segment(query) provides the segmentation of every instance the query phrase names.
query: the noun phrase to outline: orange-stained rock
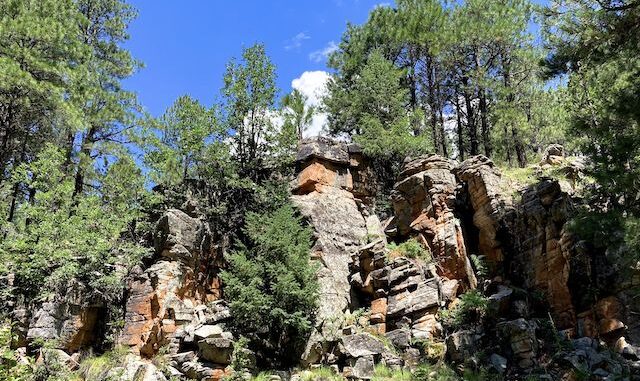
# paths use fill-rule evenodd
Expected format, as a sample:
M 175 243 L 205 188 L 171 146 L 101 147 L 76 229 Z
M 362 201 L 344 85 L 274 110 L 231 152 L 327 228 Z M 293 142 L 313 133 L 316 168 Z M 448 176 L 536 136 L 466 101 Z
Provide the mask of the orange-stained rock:
M 473 211 L 473 224 L 479 229 L 478 246 L 479 254 L 484 255 L 492 268 L 497 268 L 504 259 L 504 250 L 501 242 L 497 237 L 501 219 L 508 208 L 507 200 L 502 196 L 500 187 L 501 175 L 491 160 L 479 154 L 465 161 L 457 168 L 457 175 L 466 185 Z
M 353 186 L 353 182 L 350 173 L 342 168 L 331 162 L 323 162 L 315 158 L 298 174 L 296 187 L 293 193 L 300 194 L 305 194 L 313 192 L 321 192 L 327 187 L 336 187 L 348 190 L 352 190 Z
M 203 379 L 203 381 L 220 381 L 224 379 L 232 374 L 232 370 L 229 368 L 224 368 L 222 369 L 214 369 L 211 371 L 211 375 Z
M 386 332 L 386 324 L 384 323 L 379 323 L 377 324 L 372 324 L 367 328 L 368 332 L 374 335 L 384 335 Z
M 427 313 L 413 322 L 411 326 L 411 330 L 413 337 L 430 340 L 441 335 L 442 331 L 442 325 L 437 321 L 435 310 L 431 310 L 431 311 Z
M 571 235 L 564 228 L 566 222 L 571 215 L 572 203 L 570 196 L 562 190 L 558 182 L 547 179 L 531 186 L 524 191 L 521 202 L 516 206 L 516 210 L 508 220 L 507 225 L 511 239 L 509 243 L 513 259 L 507 277 L 519 277 L 527 288 L 534 289 L 544 294 L 557 330 L 575 329 L 577 323 L 572 294 L 568 284 L 571 273 L 571 260 L 575 251 L 575 244 Z
M 389 227 L 389 234 L 395 234 L 400 238 L 417 237 L 429 247 L 433 258 L 438 263 L 437 267 L 439 274 L 448 278 L 463 280 L 468 287 L 475 288 L 477 281 L 468 258 L 462 231 L 461 223 L 454 213 L 456 197 L 457 181 L 454 172 L 456 162 L 437 155 L 420 157 L 405 164 L 401 173 L 398 178 L 391 196 L 395 214 L 393 225 Z
M 598 319 L 612 319 L 614 318 L 621 319 L 624 313 L 624 306 L 618 298 L 614 296 L 610 296 L 605 298 L 598 301 L 595 306 L 594 310 Z
M 120 344 L 131 347 L 133 351 L 147 357 L 153 357 L 160 347 L 173 342 L 172 348 L 178 349 L 178 340 L 176 336 L 184 327 L 196 318 L 195 307 L 213 300 L 220 295 L 220 284 L 218 279 L 208 274 L 209 266 L 215 262 L 209 241 L 210 236 L 201 220 L 193 218 L 178 210 L 170 209 L 158 222 L 154 236 L 156 252 L 156 261 L 145 270 L 137 269 L 132 272 L 127 285 L 128 293 L 125 308 L 125 323 L 119 339 Z
M 48 301 L 41 304 L 33 315 L 26 334 L 26 340 L 31 341 L 38 339 L 56 342 L 56 348 L 63 349 L 69 353 L 74 352 L 93 344 L 96 338 L 97 322 L 105 307 L 102 301 L 88 299 L 90 294 L 87 289 L 81 282 L 72 281 L 65 295 L 56 294 Z
M 598 330 L 601 335 L 605 335 L 624 329 L 625 325 L 621 321 L 617 319 L 601 319 L 598 324 Z
M 370 316 L 370 320 L 372 324 L 384 323 L 386 321 L 387 303 L 387 298 L 379 298 L 372 301 L 371 306 Z

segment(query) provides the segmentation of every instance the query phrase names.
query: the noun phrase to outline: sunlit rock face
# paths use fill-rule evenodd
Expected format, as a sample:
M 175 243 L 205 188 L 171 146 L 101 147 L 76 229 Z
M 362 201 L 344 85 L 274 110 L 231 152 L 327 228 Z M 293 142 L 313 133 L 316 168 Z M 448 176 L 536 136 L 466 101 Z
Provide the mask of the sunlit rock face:
M 317 323 L 304 355 L 304 361 L 309 363 L 318 361 L 329 342 L 334 342 L 339 334 L 331 323 L 340 318 L 352 303 L 349 281 L 349 263 L 353 252 L 366 241 L 368 234 L 382 236 L 381 224 L 370 210 L 368 200 L 373 194 L 367 194 L 367 187 L 362 182 L 368 174 L 368 169 L 357 147 L 321 138 L 302 141 L 297 158 L 300 170 L 293 188 L 292 201 L 309 222 L 314 231 L 314 244 L 312 250 L 312 259 L 319 264 L 318 276 L 320 287 L 319 308 L 317 314 Z
M 458 182 L 455 175 L 456 162 L 437 155 L 416 158 L 406 163 L 399 175 L 391 196 L 395 213 L 395 217 L 387 227 L 387 232 L 397 239 L 416 238 L 430 249 L 431 254 L 438 264 L 438 274 L 448 279 L 462 280 L 469 288 L 477 287 L 477 281 L 470 264 L 463 234 L 461 222 L 455 212 L 458 189 Z
M 208 272 L 215 258 L 211 248 L 210 235 L 205 226 L 199 219 L 191 217 L 182 211 L 170 208 L 156 224 L 154 240 L 156 254 L 154 262 L 146 270 L 136 269 L 128 281 L 128 296 L 125 308 L 125 323 L 119 343 L 132 347 L 135 352 L 148 357 L 152 356 L 163 346 L 168 345 L 174 353 L 179 351 L 182 341 L 193 340 L 193 332 L 201 323 L 203 313 L 208 311 L 206 304 L 220 298 L 219 280 Z

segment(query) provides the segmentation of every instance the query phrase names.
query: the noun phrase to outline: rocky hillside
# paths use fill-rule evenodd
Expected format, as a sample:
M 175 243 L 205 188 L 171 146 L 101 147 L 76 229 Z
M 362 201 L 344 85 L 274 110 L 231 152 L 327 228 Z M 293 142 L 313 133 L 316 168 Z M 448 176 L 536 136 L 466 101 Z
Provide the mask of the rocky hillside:
M 212 234 L 194 211 L 169 209 L 156 224 L 153 240 L 155 253 L 151 261 L 128 276 L 124 320 L 113 345 L 120 349 L 119 361 L 104 362 L 84 371 L 96 380 L 163 380 L 176 379 L 213 380 L 270 370 L 272 379 L 345 377 L 351 379 L 380 379 L 382 369 L 404 369 L 422 375 L 423 379 L 452 379 L 458 375 L 513 380 L 623 380 L 640 379 L 640 312 L 631 290 L 635 283 L 622 280 L 612 258 L 615 253 L 597 251 L 592 244 L 573 234 L 568 224 L 581 202 L 570 181 L 579 175 L 579 162 L 564 158 L 562 147 L 550 147 L 535 170 L 541 174 L 533 184 L 522 184 L 502 176 L 500 170 L 485 156 L 475 156 L 461 163 L 436 155 L 421 157 L 405 162 L 391 194 L 393 217 L 383 222 L 376 216 L 377 176 L 358 146 L 322 139 L 304 141 L 297 155 L 298 175 L 291 187 L 291 199 L 314 230 L 312 258 L 319 266 L 320 299 L 315 324 L 297 369 L 256 369 L 254 353 L 241 347 L 227 325 L 233 317 L 224 299 L 224 287 L 218 275 L 226 263 L 216 250 Z M 42 304 L 36 301 L 14 304 L 14 346 L 22 354 L 36 352 L 39 363 L 76 368 L 86 354 L 105 345 L 104 306 L 79 283 Z M 543 176 L 550 169 L 563 175 L 561 179 Z

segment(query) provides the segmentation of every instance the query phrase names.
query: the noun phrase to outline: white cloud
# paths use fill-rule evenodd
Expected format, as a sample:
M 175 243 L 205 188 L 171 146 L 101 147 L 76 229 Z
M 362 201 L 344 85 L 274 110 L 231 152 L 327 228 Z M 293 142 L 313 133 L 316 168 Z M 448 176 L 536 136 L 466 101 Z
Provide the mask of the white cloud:
M 300 32 L 292 38 L 286 41 L 285 50 L 291 50 L 300 48 L 305 40 L 312 38 L 303 32 Z
M 321 106 L 322 98 L 327 92 L 326 84 L 330 77 L 326 71 L 305 71 L 297 78 L 292 81 L 291 86 L 299 91 L 307 97 L 307 105 L 317 107 Z M 317 112 L 314 116 L 311 124 L 303 136 L 308 137 L 321 135 L 327 123 L 327 116 L 325 113 Z
M 322 62 L 322 61 L 327 59 L 330 54 L 338 50 L 338 46 L 334 41 L 330 41 L 327 45 L 327 46 L 322 49 L 314 51 L 309 54 L 309 59 L 314 62 Z

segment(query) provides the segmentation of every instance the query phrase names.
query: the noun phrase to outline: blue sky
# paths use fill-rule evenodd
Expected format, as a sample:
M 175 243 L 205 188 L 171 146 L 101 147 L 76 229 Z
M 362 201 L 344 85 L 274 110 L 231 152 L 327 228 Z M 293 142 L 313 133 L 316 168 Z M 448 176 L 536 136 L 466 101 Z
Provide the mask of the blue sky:
M 256 0 L 233 1 L 229 0 L 130 0 L 131 4 L 138 9 L 139 15 L 130 27 L 131 40 L 125 45 L 135 57 L 143 62 L 145 67 L 124 83 L 127 88 L 137 93 L 143 106 L 154 115 L 160 115 L 179 95 L 188 94 L 210 106 L 219 96 L 225 64 L 231 57 L 240 55 L 243 46 L 249 46 L 256 42 L 264 43 L 270 56 L 277 67 L 278 85 L 283 93 L 291 90 L 292 81 L 308 71 L 303 79 L 296 82 L 298 87 L 313 88 L 321 78 L 320 71 L 326 70 L 324 55 L 334 44 L 338 43 L 348 21 L 361 23 L 365 21 L 369 12 L 381 0 L 317 0 L 313 1 L 279 0 L 272 1 Z

